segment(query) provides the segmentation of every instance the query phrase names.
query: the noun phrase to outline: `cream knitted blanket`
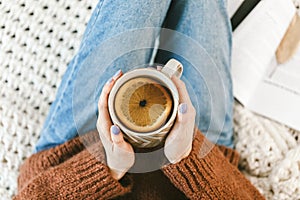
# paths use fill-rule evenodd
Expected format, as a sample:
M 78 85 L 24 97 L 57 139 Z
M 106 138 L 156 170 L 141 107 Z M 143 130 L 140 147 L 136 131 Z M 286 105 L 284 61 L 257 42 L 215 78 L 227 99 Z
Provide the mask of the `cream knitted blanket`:
M 55 94 L 67 65 L 78 48 L 80 40 L 91 12 L 98 1 L 95 0 L 0 0 L 0 108 L 0 199 L 10 199 L 16 191 L 17 185 L 18 168 L 25 158 L 29 157 L 36 142 L 51 103 L 55 99 Z M 255 115 L 236 103 L 234 117 L 235 121 L 235 139 L 236 147 L 241 155 L 240 167 L 253 184 L 269 199 L 300 199 L 300 147 L 299 143 L 300 133 L 264 118 Z

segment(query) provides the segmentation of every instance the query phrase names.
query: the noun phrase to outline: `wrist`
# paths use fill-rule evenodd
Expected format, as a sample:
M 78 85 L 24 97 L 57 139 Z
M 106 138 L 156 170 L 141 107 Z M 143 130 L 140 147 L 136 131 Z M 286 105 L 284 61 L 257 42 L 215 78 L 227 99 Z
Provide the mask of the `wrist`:
M 192 150 L 192 146 L 190 147 L 185 151 L 182 152 L 182 153 L 174 155 L 170 153 L 166 152 L 165 153 L 166 156 L 168 160 L 171 164 L 175 164 L 179 162 L 185 158 L 189 156 Z
M 123 179 L 123 177 L 126 173 L 126 171 L 121 172 L 123 171 L 121 171 L 110 169 L 110 173 L 115 180 L 120 180 L 122 177 Z

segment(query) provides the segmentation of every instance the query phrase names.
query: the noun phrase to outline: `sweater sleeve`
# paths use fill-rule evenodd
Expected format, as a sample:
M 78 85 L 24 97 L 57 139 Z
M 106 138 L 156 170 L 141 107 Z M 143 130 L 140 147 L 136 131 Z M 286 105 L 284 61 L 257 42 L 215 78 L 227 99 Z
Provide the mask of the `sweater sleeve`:
M 101 143 L 99 140 L 86 149 L 83 145 L 78 137 L 64 144 L 51 149 L 40 152 L 27 159 L 20 170 L 18 194 L 14 198 L 15 200 L 24 199 L 105 199 L 109 199 L 124 195 L 130 191 L 132 186 L 131 181 L 127 175 L 119 181 L 113 179 L 109 171 L 109 168 L 104 164 L 105 154 Z
M 217 146 L 219 150 L 224 156 L 228 161 L 230 163 L 235 167 L 238 167 L 239 160 L 239 156 L 238 152 L 237 152 L 234 150 L 225 146 L 219 145 L 217 145 Z
M 198 131 L 193 142 L 193 148 L 189 156 L 177 163 L 167 165 L 162 168 L 163 173 L 168 177 L 170 181 L 190 199 L 265 199 L 259 192 L 238 170 L 236 166 L 238 162 L 238 155 L 235 151 L 221 147 L 216 146 L 210 142 Z

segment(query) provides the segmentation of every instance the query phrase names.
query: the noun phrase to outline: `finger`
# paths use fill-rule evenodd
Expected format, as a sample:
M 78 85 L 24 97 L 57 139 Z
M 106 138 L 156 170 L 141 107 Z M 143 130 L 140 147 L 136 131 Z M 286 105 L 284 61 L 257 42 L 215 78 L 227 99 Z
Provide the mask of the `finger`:
M 195 117 L 189 113 L 188 108 L 188 104 L 184 103 L 183 103 L 179 105 L 177 115 L 177 119 L 172 129 L 172 130 L 168 136 L 165 143 L 165 149 L 167 149 L 168 158 L 171 163 L 176 163 L 182 159 L 188 156 L 191 151 L 192 147 L 192 143 L 194 132 L 194 121 Z
M 170 140 L 178 139 L 179 137 L 179 140 L 189 137 L 189 132 L 193 133 L 192 129 L 193 129 L 195 121 L 195 115 L 189 111 L 188 106 L 189 105 L 185 103 L 181 103 L 178 108 L 177 114 L 177 118 L 175 123 L 168 137 L 170 138 Z M 184 135 L 187 133 L 188 133 L 188 135 Z
M 124 148 L 125 150 L 125 148 L 127 145 L 127 144 L 124 139 L 123 135 L 118 126 L 114 125 L 112 125 L 110 129 L 111 135 L 112 140 L 115 145 L 120 148 Z
M 104 97 L 105 90 L 103 89 L 102 93 L 102 97 L 100 97 L 98 105 L 98 113 L 97 128 L 99 132 L 100 136 L 105 136 L 106 140 L 111 141 L 111 138 L 109 132 L 110 127 L 112 124 L 108 110 L 107 101 L 108 97 Z M 111 82 L 109 82 L 103 87 L 107 87 L 108 84 L 111 84 Z M 102 139 L 103 141 L 103 138 Z
M 116 80 L 122 76 L 122 72 L 120 69 L 112 78 L 108 80 L 106 84 L 104 86 L 101 93 L 98 104 L 98 116 L 97 127 L 99 134 L 106 137 L 108 141 L 111 141 L 111 137 L 109 133 L 109 130 L 112 124 L 108 110 L 108 95 L 111 90 L 111 89 L 114 84 L 115 80 Z
M 181 102 L 185 102 L 191 104 L 192 104 L 187 90 L 186 87 L 185 83 L 177 77 L 176 76 L 172 76 L 172 80 L 174 83 L 178 91 L 179 95 L 179 101 Z
M 188 107 L 189 106 L 185 103 L 181 103 L 178 107 L 178 111 L 177 115 L 178 117 L 178 121 L 181 123 L 186 121 L 184 120 L 188 118 L 184 116 L 187 116 L 185 115 L 187 111 Z
M 122 73 L 122 72 L 120 69 L 113 77 L 109 79 L 103 87 L 99 98 L 98 105 L 99 113 L 103 112 L 107 112 L 108 102 L 108 96 L 116 80 L 121 77 Z
M 107 108 L 108 98 L 108 96 L 116 80 L 122 76 L 122 71 L 120 70 L 118 70 L 113 77 L 109 79 L 103 87 L 102 92 L 101 92 L 98 104 L 99 110 L 101 106 L 102 109 L 103 108 Z

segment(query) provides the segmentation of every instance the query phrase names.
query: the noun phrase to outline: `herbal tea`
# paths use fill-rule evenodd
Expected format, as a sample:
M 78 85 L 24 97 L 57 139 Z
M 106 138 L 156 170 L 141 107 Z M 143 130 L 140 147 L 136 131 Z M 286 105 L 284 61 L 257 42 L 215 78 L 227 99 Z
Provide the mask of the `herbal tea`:
M 133 131 L 142 132 L 150 132 L 156 130 L 165 125 L 168 120 L 173 108 L 173 101 L 172 96 L 169 90 L 159 82 L 151 78 L 147 77 L 138 77 L 127 81 L 120 87 L 116 94 L 115 99 L 114 105 L 116 114 L 119 119 L 125 126 Z

